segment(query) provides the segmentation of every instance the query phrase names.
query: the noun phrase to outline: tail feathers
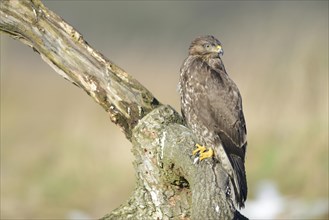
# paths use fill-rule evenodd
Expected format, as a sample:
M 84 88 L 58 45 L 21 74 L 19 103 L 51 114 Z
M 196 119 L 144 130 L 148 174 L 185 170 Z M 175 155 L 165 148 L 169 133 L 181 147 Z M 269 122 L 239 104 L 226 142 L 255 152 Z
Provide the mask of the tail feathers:
M 234 172 L 233 177 L 231 177 L 233 184 L 232 183 L 235 193 L 234 191 L 235 197 L 235 201 L 239 208 L 243 208 L 244 206 L 244 202 L 246 201 L 247 197 L 247 183 L 245 170 L 244 163 L 243 159 L 236 155 L 230 155 L 231 162 Z

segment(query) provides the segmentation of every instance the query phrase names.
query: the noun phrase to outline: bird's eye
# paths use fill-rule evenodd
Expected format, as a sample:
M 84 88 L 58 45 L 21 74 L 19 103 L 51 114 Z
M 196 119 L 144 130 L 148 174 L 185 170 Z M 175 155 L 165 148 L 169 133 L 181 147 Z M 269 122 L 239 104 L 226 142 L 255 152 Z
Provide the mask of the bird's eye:
M 208 49 L 212 46 L 210 44 L 204 44 L 204 48 Z

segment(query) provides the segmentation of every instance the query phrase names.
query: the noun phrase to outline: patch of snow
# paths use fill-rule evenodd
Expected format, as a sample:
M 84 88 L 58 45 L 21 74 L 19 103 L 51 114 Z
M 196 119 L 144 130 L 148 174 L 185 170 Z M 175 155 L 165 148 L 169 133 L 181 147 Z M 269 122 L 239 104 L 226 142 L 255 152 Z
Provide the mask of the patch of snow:
M 245 205 L 245 209 L 240 210 L 241 213 L 250 219 L 276 219 L 280 218 L 293 219 L 313 219 L 324 215 L 329 212 L 329 208 L 328 199 L 320 199 L 313 201 L 306 201 L 300 198 L 296 199 L 289 199 L 288 197 L 284 197 L 278 190 L 276 184 L 270 181 L 263 181 L 259 183 L 257 188 L 256 195 L 254 200 L 247 200 Z

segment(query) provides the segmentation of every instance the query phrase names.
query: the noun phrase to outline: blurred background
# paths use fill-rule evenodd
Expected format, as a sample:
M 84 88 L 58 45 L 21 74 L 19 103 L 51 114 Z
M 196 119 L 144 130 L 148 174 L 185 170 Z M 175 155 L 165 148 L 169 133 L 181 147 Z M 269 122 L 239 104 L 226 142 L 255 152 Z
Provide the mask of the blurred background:
M 328 18 L 328 1 L 219 1 L 159 1 L 43 1 L 47 6 L 79 31 L 88 43 L 124 69 L 149 89 L 162 103 L 169 104 L 179 111 L 179 96 L 177 89 L 180 67 L 187 54 L 189 43 L 199 35 L 212 34 L 221 40 L 225 53 L 223 58 L 227 71 L 238 86 L 242 95 L 248 131 L 248 147 L 246 164 L 249 192 L 246 208 L 243 213 L 252 219 L 328 219 Z M 101 217 L 127 200 L 134 188 L 135 179 L 132 161 L 131 145 L 117 127 L 111 123 L 107 114 L 87 94 L 58 75 L 30 48 L 2 34 L 1 41 L 1 219 L 77 219 Z

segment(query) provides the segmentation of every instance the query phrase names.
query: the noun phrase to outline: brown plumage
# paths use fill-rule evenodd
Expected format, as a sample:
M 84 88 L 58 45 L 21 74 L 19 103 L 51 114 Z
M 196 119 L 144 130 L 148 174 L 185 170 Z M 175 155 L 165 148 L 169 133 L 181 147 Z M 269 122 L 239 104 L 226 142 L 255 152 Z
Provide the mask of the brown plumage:
M 181 68 L 179 87 L 181 96 L 181 107 L 183 116 L 187 124 L 198 138 L 202 145 L 214 149 L 214 157 L 217 161 L 221 162 L 230 179 L 227 186 L 230 195 L 236 207 L 243 207 L 247 196 L 247 184 L 244 163 L 247 143 L 246 138 L 246 128 L 245 121 L 242 109 L 242 102 L 240 93 L 235 83 L 229 77 L 226 71 L 220 56 L 223 52 L 220 41 L 212 36 L 204 36 L 195 39 L 191 44 L 188 57 L 185 60 Z

